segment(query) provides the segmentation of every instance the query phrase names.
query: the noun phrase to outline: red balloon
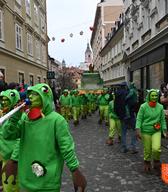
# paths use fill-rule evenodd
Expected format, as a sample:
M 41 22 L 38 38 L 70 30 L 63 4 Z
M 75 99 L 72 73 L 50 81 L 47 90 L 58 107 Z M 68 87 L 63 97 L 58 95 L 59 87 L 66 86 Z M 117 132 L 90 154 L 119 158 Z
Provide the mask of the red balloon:
M 62 44 L 65 40 L 63 37 L 61 40 Z
M 89 28 L 92 32 L 94 28 L 93 27 L 89 27 Z

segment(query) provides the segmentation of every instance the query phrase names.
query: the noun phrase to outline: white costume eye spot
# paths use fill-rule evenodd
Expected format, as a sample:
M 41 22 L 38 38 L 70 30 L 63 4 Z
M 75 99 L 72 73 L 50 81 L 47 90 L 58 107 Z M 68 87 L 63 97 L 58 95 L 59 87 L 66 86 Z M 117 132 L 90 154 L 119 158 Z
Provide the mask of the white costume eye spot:
M 42 92 L 47 93 L 49 92 L 49 88 L 46 86 L 44 86 L 41 88 Z
M 15 95 L 14 91 L 13 93 L 12 91 L 10 94 L 11 97 L 14 97 Z

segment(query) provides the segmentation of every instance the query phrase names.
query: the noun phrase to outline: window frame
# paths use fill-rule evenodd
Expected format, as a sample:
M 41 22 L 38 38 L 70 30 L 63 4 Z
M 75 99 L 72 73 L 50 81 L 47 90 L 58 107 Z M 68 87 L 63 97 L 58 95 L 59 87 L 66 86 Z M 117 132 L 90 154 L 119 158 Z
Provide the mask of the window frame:
M 34 85 L 34 75 L 33 74 L 29 74 L 29 85 L 32 86 Z
M 37 83 L 41 83 L 41 77 L 39 76 L 37 76 Z
M 29 0 L 25 0 L 26 14 L 31 17 L 31 1 Z
M 18 24 L 16 22 L 15 27 L 15 35 L 16 49 L 21 50 L 23 49 L 22 40 L 22 27 Z M 18 32 L 17 30 L 18 27 Z
M 23 84 L 25 79 L 25 75 L 24 72 L 19 71 L 18 74 L 18 80 L 19 84 Z
M 39 26 L 39 11 L 38 7 L 36 3 L 34 3 L 34 21 L 37 26 Z
M 28 55 L 29 55 L 33 56 L 33 38 L 31 34 L 29 33 L 27 33 L 27 51 Z
M 4 23 L 3 18 L 3 12 L 1 8 L 0 11 L 0 40 L 4 40 L 4 24 L 3 21 Z
M 41 52 L 40 49 L 41 51 L 40 47 L 41 49 L 40 45 L 40 41 L 37 39 L 36 38 L 35 43 L 36 55 L 36 59 L 40 60 L 41 56 Z

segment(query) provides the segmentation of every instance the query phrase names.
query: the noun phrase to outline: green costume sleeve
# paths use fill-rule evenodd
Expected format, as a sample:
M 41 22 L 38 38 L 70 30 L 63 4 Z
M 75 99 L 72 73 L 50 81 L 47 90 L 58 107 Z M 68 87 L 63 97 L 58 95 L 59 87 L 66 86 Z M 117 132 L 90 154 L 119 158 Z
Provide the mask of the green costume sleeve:
M 142 125 L 143 116 L 144 110 L 145 109 L 141 106 L 138 112 L 136 120 L 136 128 L 141 129 Z
M 67 165 L 70 170 L 71 171 L 72 171 L 79 167 L 79 163 L 75 153 L 74 146 L 74 142 L 72 137 L 70 133 L 68 123 L 63 119 L 62 119 L 58 121 L 56 126 L 56 139 L 61 153 Z
M 163 132 L 165 132 L 167 130 L 167 126 L 166 123 L 164 110 L 162 108 L 161 119 L 161 127 Z
M 12 160 L 18 161 L 19 151 L 20 140 L 18 139 L 16 143 L 13 151 L 11 157 Z
M 20 127 L 22 123 L 22 119 L 21 121 L 20 119 L 22 115 L 23 114 L 19 111 L 20 112 L 17 112 L 4 124 L 3 129 L 3 137 L 6 139 L 10 140 L 14 140 L 18 138 L 20 138 Z

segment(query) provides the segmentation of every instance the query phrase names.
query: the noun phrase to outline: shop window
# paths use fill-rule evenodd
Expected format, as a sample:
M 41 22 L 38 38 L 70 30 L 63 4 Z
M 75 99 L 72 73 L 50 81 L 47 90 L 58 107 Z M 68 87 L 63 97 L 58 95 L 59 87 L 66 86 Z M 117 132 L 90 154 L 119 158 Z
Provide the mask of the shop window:
M 141 87 L 141 69 L 137 69 L 139 70 L 133 71 L 133 82 L 134 82 L 137 89 L 140 89 Z
M 149 84 L 151 90 L 151 88 L 158 89 L 159 89 L 162 82 L 163 84 L 164 80 L 164 62 L 160 62 L 149 66 Z

